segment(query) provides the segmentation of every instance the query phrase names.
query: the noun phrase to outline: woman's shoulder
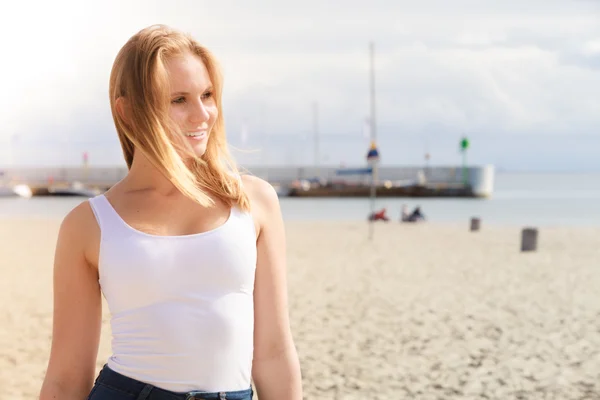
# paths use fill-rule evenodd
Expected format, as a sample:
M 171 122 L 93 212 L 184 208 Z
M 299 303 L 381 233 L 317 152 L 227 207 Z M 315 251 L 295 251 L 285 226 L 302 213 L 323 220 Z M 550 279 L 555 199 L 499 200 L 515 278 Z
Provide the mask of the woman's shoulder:
M 57 239 L 58 241 L 57 245 L 61 243 L 68 243 L 69 252 L 83 252 L 88 259 L 91 260 L 96 248 L 96 244 L 99 240 L 100 234 L 100 229 L 95 216 L 91 205 L 89 199 L 75 206 L 63 219 L 60 225 Z
M 256 176 L 243 174 L 241 178 L 242 185 L 245 192 L 249 199 L 251 207 L 251 213 L 253 217 L 258 223 L 259 227 L 262 227 L 280 213 L 279 199 L 276 191 L 270 183 Z
M 244 174 L 245 175 L 241 175 L 241 180 L 243 187 L 250 199 L 253 205 L 255 204 L 260 207 L 267 207 L 277 205 L 279 201 L 278 196 L 273 186 L 268 182 L 256 176 Z
M 72 231 L 85 231 L 90 228 L 93 228 L 96 223 L 96 219 L 89 199 L 86 199 L 69 211 L 63 219 L 61 225 L 61 230 Z

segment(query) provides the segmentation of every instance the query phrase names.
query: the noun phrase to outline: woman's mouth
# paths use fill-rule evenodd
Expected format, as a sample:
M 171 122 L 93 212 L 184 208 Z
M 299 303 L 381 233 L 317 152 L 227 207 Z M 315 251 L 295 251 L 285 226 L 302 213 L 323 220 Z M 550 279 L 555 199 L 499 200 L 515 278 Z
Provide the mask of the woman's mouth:
M 186 137 L 192 140 L 200 140 L 204 139 L 207 135 L 207 131 L 196 131 L 194 132 L 189 132 L 185 134 Z

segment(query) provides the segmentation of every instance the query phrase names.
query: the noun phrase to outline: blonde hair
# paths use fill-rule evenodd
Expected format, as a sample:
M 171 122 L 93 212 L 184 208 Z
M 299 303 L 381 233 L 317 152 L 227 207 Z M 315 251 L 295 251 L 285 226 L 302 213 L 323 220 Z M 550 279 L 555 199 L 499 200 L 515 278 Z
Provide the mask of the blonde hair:
M 127 166 L 131 168 L 134 151 L 140 151 L 185 195 L 204 206 L 215 205 L 209 193 L 230 206 L 236 205 L 245 210 L 250 208 L 249 200 L 242 187 L 239 173 L 227 146 L 222 107 L 222 91 L 223 81 L 218 63 L 212 54 L 189 35 L 163 25 L 154 25 L 141 30 L 129 39 L 119 52 L 112 67 L 109 87 L 111 111 Z M 168 94 L 169 82 L 165 65 L 168 59 L 189 51 L 200 58 L 204 64 L 212 82 L 218 115 L 210 133 L 205 154 L 201 157 L 196 157 L 182 135 L 178 134 L 179 129 L 169 118 L 170 99 Z M 125 117 L 117 110 L 119 97 L 124 100 Z M 190 162 L 185 161 L 180 154 L 188 154 Z

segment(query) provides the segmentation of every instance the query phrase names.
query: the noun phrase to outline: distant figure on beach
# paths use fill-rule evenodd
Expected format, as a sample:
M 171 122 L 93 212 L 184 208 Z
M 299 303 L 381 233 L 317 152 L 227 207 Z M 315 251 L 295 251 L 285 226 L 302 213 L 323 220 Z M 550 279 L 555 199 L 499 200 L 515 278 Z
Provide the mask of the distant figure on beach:
M 412 213 L 410 213 L 409 215 L 406 204 L 402 206 L 401 217 L 401 222 L 413 222 L 424 221 L 425 217 L 421 211 L 420 206 L 418 206 L 414 209 Z
M 110 76 L 110 106 L 129 173 L 107 192 L 79 204 L 62 220 L 54 258 L 54 307 L 51 352 L 39 399 L 141 400 L 192 399 L 253 399 L 253 385 L 261 399 L 302 400 L 300 364 L 290 329 L 286 283 L 285 232 L 277 194 L 270 184 L 253 176 L 241 175 L 228 152 L 222 109 L 222 77 L 213 54 L 189 36 L 162 25 L 147 27 L 131 37 L 117 55 Z M 112 353 L 98 376 L 94 377 L 102 322 L 102 294 L 111 312 Z
M 403 204 L 401 208 L 401 219 L 400 217 L 401 222 L 407 222 L 409 217 L 408 208 L 406 204 Z
M 387 209 L 385 208 L 380 209 L 382 210 L 376 211 L 375 211 L 369 215 L 369 221 L 385 221 L 385 222 L 389 221 L 389 218 L 386 213 L 387 213 Z

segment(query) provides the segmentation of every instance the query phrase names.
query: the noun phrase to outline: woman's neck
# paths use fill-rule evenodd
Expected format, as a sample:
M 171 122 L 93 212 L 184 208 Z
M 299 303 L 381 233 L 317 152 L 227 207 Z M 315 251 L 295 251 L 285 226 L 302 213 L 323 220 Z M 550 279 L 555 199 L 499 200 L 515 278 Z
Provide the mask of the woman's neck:
M 126 178 L 127 184 L 132 190 L 154 190 L 164 194 L 169 194 L 178 191 L 171 181 L 155 166 L 150 161 L 142 152 L 135 152 L 132 163 Z

